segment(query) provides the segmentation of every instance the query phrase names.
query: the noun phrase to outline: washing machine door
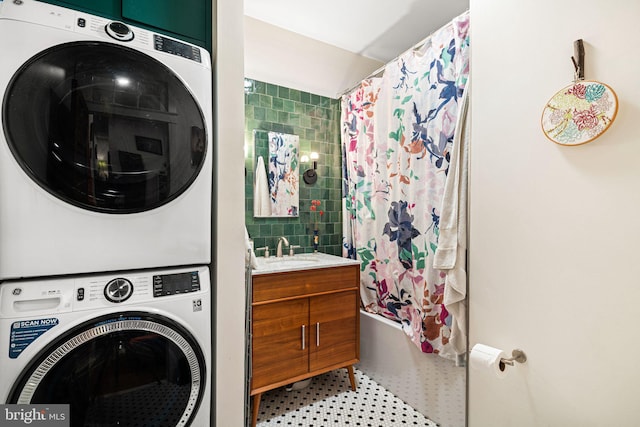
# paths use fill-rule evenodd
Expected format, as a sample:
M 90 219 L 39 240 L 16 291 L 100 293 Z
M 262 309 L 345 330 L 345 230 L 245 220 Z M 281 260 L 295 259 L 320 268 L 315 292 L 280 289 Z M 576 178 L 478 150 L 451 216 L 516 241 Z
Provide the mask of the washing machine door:
M 206 377 L 204 356 L 193 337 L 182 327 L 170 319 L 155 314 L 131 312 L 98 318 L 74 329 L 45 348 L 24 371 L 11 391 L 9 403 L 28 404 L 71 404 L 71 427 L 141 426 L 168 427 L 189 426 L 201 403 Z
M 168 203 L 187 190 L 202 168 L 207 148 L 206 127 L 201 109 L 184 82 L 166 66 L 152 57 L 134 49 L 103 42 L 73 42 L 52 47 L 32 57 L 14 75 L 4 95 L 3 108 L 4 131 L 10 148 L 18 164 L 39 186 L 59 199 L 87 210 L 110 213 L 132 213 L 150 210 Z

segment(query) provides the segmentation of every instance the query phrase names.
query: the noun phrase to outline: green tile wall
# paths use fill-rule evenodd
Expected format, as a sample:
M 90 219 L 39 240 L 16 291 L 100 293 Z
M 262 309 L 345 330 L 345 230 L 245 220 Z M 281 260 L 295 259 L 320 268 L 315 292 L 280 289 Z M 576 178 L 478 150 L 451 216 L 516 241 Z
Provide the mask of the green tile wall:
M 311 199 L 321 200 L 321 207 L 325 213 L 319 223 L 320 237 L 319 251 L 340 256 L 342 239 L 341 186 L 340 114 L 340 104 L 338 100 L 254 80 L 246 79 L 245 84 L 245 201 L 245 223 L 256 248 L 268 246 L 274 255 L 278 237 L 286 236 L 291 244 L 302 246 L 296 252 L 312 252 L 312 220 L 310 214 Z M 253 218 L 253 186 L 255 166 L 254 133 L 257 137 L 266 139 L 269 131 L 299 135 L 301 156 L 314 151 L 319 152 L 318 169 L 318 181 L 313 185 L 307 185 L 300 175 L 300 217 L 282 218 Z M 311 165 L 302 163 L 301 174 Z

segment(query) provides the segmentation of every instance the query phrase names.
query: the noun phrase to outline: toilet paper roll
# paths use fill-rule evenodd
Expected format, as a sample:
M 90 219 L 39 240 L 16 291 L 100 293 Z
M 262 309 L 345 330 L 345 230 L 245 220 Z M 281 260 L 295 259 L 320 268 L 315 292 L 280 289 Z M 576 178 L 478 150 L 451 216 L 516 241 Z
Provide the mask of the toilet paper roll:
M 499 378 L 504 378 L 507 374 L 507 370 L 508 366 L 500 362 L 500 358 L 509 358 L 503 350 L 498 349 L 482 344 L 475 344 L 470 353 L 470 366 L 475 369 L 482 370 L 490 370 L 493 374 Z

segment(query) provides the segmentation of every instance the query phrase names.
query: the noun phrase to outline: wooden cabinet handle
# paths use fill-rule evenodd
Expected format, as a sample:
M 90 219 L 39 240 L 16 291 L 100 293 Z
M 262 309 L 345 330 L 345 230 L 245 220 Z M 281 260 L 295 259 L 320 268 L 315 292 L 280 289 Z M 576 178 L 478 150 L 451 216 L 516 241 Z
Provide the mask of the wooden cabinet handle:
M 302 350 L 306 349 L 305 348 L 305 325 L 302 325 Z
M 316 346 L 319 347 L 320 345 L 320 324 L 318 321 L 316 324 Z

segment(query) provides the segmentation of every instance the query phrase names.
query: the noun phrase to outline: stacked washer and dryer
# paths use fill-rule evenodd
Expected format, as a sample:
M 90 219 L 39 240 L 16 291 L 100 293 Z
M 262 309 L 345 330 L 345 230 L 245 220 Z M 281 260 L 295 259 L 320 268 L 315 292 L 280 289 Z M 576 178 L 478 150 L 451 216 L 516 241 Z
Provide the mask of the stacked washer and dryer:
M 0 402 L 22 404 L 70 404 L 71 426 L 209 426 L 211 390 L 211 289 L 209 269 L 211 255 L 212 124 L 211 63 L 207 50 L 142 28 L 31 0 L 6 0 L 0 3 L 0 37 L 3 57 L 0 67 L 0 94 L 2 101 L 0 148 Z

